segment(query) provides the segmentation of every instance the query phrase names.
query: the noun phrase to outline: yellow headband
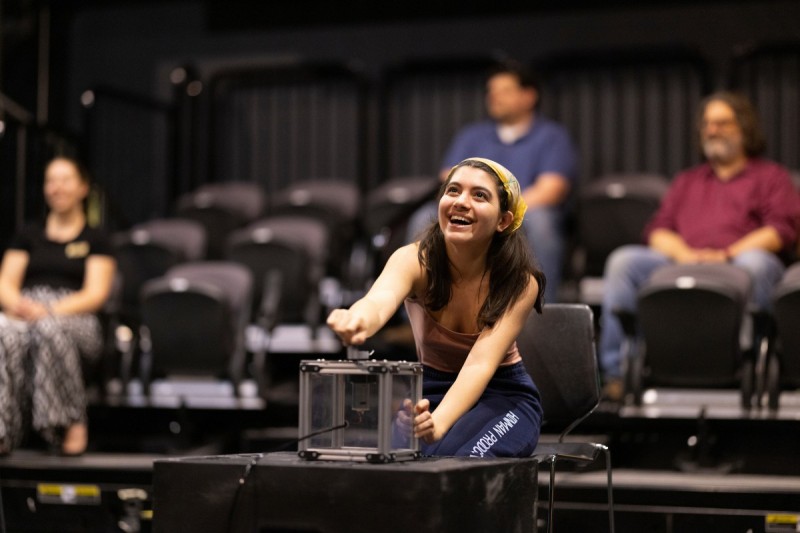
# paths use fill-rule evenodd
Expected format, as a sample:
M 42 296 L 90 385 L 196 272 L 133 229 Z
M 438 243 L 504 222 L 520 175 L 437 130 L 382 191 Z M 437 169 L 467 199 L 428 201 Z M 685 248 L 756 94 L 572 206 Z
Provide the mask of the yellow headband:
M 521 225 L 527 210 L 527 206 L 521 194 L 521 188 L 516 178 L 508 169 L 496 162 L 485 158 L 477 157 L 471 157 L 464 160 L 453 168 L 450 173 L 451 176 L 453 171 L 467 161 L 478 161 L 488 165 L 500 179 L 508 196 L 508 211 L 512 212 L 513 218 L 512 222 L 505 231 L 511 233 L 517 230 Z

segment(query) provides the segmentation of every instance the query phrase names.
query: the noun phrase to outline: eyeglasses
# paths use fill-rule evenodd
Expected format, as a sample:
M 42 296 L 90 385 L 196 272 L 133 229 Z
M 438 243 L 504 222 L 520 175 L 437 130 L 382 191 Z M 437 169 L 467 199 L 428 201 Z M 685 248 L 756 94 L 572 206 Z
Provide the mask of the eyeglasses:
M 700 123 L 700 130 L 706 130 L 712 127 L 719 129 L 727 129 L 733 126 L 737 125 L 737 121 L 731 117 L 730 119 L 712 120 L 702 120 Z

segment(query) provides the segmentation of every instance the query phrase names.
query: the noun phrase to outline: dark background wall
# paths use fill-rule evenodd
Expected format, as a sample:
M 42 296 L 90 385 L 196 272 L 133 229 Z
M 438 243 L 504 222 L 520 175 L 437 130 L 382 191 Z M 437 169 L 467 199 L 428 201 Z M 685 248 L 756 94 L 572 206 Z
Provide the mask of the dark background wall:
M 31 0 L 0 0 L 3 34 L 0 88 L 48 126 L 74 139 L 79 146 L 96 145 L 94 157 L 106 158 L 94 168 L 115 190 L 116 201 L 138 206 L 127 214 L 130 220 L 166 212 L 178 193 L 220 176 L 206 156 L 219 143 L 208 134 L 208 117 L 184 126 L 183 144 L 177 147 L 161 106 L 175 104 L 176 88 L 187 89 L 174 77 L 179 67 L 200 83 L 193 88 L 207 107 L 211 80 L 226 71 L 293 64 L 299 62 L 329 62 L 351 66 L 371 88 L 376 86 L 387 69 L 407 61 L 454 60 L 505 54 L 527 61 L 539 62 L 590 53 L 606 62 L 621 54 L 637 53 L 644 56 L 659 48 L 685 49 L 708 63 L 709 89 L 728 85 L 734 58 L 767 43 L 800 43 L 800 2 L 789 0 L 606 2 L 573 1 L 527 3 L 522 8 L 509 2 L 407 2 L 400 4 L 356 2 L 283 2 L 135 0 L 120 1 L 66 0 L 48 3 Z M 385 162 L 375 92 L 367 95 L 367 118 L 359 144 L 363 144 L 362 183 L 369 187 L 392 174 L 392 165 Z M 89 88 L 98 99 L 102 88 L 143 98 L 137 105 L 104 114 L 105 120 L 128 134 L 112 146 L 98 145 L 97 138 L 108 140 L 123 135 L 117 132 L 92 126 L 84 102 Z M 16 153 L 7 137 L 3 141 L 3 238 L 22 216 L 9 198 L 18 196 L 19 186 L 8 186 L 15 169 L 8 167 L 9 154 Z M 41 203 L 36 201 L 41 170 L 33 161 L 24 173 L 26 195 L 24 219 L 40 211 Z M 417 172 L 435 172 L 435 156 L 430 155 L 414 163 Z M 432 155 L 449 134 L 443 130 L 435 142 L 430 142 Z M 169 164 L 182 149 L 186 165 Z M 670 113 L 660 114 L 650 121 L 669 120 Z M 586 147 L 598 144 L 587 137 Z M 111 169 L 109 159 L 120 165 Z M 604 159 L 602 153 L 590 157 Z
M 793 0 L 776 1 L 591 3 L 585 2 L 558 2 L 559 7 L 535 7 L 544 2 L 531 2 L 530 9 L 511 12 L 500 4 L 494 12 L 476 14 L 469 2 L 461 15 L 456 2 L 446 2 L 448 16 L 393 17 L 394 4 L 383 4 L 388 13 L 365 21 L 369 14 L 347 3 L 329 3 L 350 14 L 356 22 L 349 22 L 347 15 L 334 16 L 303 6 L 319 4 L 299 2 L 295 11 L 280 6 L 272 16 L 272 2 L 154 2 L 113 5 L 106 3 L 82 7 L 72 15 L 67 43 L 69 54 L 64 73 L 69 80 L 61 96 L 70 127 L 78 128 L 78 97 L 83 89 L 102 83 L 163 96 L 169 95 L 168 74 L 171 68 L 189 61 L 206 71 L 235 64 L 276 61 L 296 57 L 356 61 L 373 74 L 389 63 L 412 57 L 469 56 L 500 50 L 516 57 L 533 58 L 570 50 L 597 50 L 679 44 L 698 49 L 714 64 L 716 76 L 724 76 L 732 53 L 765 41 L 800 40 L 800 3 Z

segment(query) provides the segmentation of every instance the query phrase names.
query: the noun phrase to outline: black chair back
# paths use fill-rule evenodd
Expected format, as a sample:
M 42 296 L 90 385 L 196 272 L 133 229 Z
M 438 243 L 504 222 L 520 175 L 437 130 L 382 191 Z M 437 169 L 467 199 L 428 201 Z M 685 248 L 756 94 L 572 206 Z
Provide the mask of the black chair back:
M 330 228 L 317 218 L 300 215 L 277 215 L 261 219 L 240 230 L 234 232 L 227 238 L 226 259 L 246 265 L 254 275 L 253 322 L 258 322 L 259 313 L 267 313 L 269 317 L 267 325 L 269 329 L 278 322 L 308 323 L 315 325 L 320 322 L 319 284 L 326 272 L 330 242 Z M 272 272 L 280 276 L 279 295 L 268 294 L 269 285 L 266 280 Z M 268 309 L 263 306 L 271 300 L 277 308 Z
M 542 435 L 532 456 L 542 464 L 549 464 L 549 495 L 546 531 L 551 533 L 554 529 L 556 462 L 564 460 L 580 464 L 593 463 L 601 453 L 605 456 L 606 466 L 609 526 L 609 532 L 614 533 L 613 481 L 610 450 L 604 444 L 584 441 L 565 441 L 565 437 L 578 425 L 593 413 L 600 403 L 601 391 L 595 348 L 594 320 L 592 310 L 587 304 L 554 303 L 544 305 L 542 314 L 531 313 L 517 341 L 524 363 L 540 391 L 544 415 L 543 429 L 555 429 L 560 432 L 557 442 L 547 442 Z M 538 500 L 534 502 L 535 518 L 538 514 Z
M 205 256 L 206 232 L 202 225 L 193 220 L 164 218 L 151 220 L 137 225 L 129 230 L 115 234 L 112 240 L 121 278 L 121 293 L 118 298 L 120 319 L 131 326 L 138 326 L 139 318 L 140 291 L 145 282 L 163 275 L 170 268 L 182 262 L 198 260 Z
M 741 337 L 751 285 L 750 277 L 744 270 L 727 264 L 695 264 L 691 265 L 670 265 L 657 270 L 640 290 L 638 298 L 638 318 L 645 345 L 643 373 L 648 383 L 682 387 L 727 387 L 740 385 L 743 356 Z
M 773 312 L 776 328 L 775 348 L 769 362 L 769 406 L 774 409 L 778 409 L 778 396 L 782 388 L 796 387 L 800 386 L 800 326 L 800 270 L 800 263 L 794 263 L 785 273 L 780 283 L 776 286 L 773 297 Z
M 646 224 L 659 207 L 661 200 L 669 185 L 669 180 L 664 176 L 657 174 L 637 174 L 631 173 L 607 175 L 585 185 L 578 191 L 577 210 L 577 245 L 584 255 L 584 266 L 580 275 L 602 276 L 607 257 L 620 246 L 628 244 L 637 244 L 642 242 L 642 234 Z
M 593 313 L 586 304 L 545 304 L 542 315 L 532 311 L 516 342 L 526 367 L 540 391 L 546 427 L 562 430 L 562 437 L 589 415 L 599 404 L 601 393 L 595 348 Z
M 244 361 L 244 332 L 248 321 L 252 295 L 252 275 L 246 267 L 232 262 L 220 261 L 202 261 L 180 264 L 170 269 L 164 276 L 147 282 L 142 289 L 142 322 L 147 331 L 152 353 L 151 369 L 145 381 L 149 381 L 150 377 L 181 375 L 227 377 L 237 383 L 242 376 Z
M 331 230 L 331 237 L 328 249 L 328 270 L 331 275 L 342 276 L 346 270 L 346 263 L 352 250 L 359 231 L 359 221 L 362 204 L 361 192 L 355 182 L 342 179 L 309 179 L 291 183 L 271 196 L 270 209 L 270 216 L 287 215 L 313 217 L 324 223 Z
M 266 207 L 266 195 L 259 184 L 248 182 L 225 182 L 227 183 L 208 184 L 181 196 L 177 201 L 175 213 L 177 217 L 194 220 L 202 224 L 207 234 L 207 244 L 206 259 L 218 260 L 223 257 L 226 237 L 234 230 L 240 228 L 264 215 Z

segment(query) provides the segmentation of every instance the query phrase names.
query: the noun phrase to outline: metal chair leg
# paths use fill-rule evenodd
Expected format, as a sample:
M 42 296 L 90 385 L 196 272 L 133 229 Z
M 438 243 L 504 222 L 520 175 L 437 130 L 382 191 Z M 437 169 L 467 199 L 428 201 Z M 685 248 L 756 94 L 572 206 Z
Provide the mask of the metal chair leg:
M 606 463 L 608 511 L 609 529 L 609 533 L 615 533 L 615 524 L 613 494 L 613 482 L 611 456 L 609 448 L 603 444 L 595 443 L 594 445 L 597 450 L 603 451 Z M 550 455 L 545 460 L 550 462 L 550 474 L 549 483 L 548 502 L 547 525 L 546 529 L 547 533 L 553 533 L 555 491 L 556 455 Z M 534 511 L 535 526 L 538 532 L 538 525 L 536 522 L 538 509 Z M 538 491 L 535 500 L 538 508 Z M 537 477 L 538 475 L 538 463 L 537 465 Z
M 550 456 L 550 468 L 549 491 L 548 523 L 547 524 L 547 533 L 552 533 L 553 529 L 554 507 L 555 474 L 556 468 L 556 456 Z
M 533 513 L 533 523 L 533 533 L 538 533 L 538 509 L 539 499 L 538 494 L 539 490 L 538 483 L 538 479 L 539 461 L 535 461 L 534 468 L 532 484 L 534 492 Z
M 609 523 L 609 529 L 610 533 L 615 533 L 614 511 L 613 504 L 613 495 L 612 472 L 611 457 L 609 448 L 602 444 L 596 444 L 598 448 L 602 449 L 605 455 L 607 474 L 607 489 L 608 501 Z

